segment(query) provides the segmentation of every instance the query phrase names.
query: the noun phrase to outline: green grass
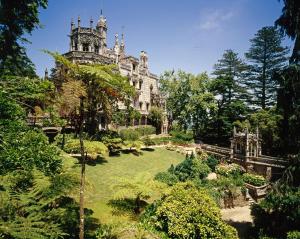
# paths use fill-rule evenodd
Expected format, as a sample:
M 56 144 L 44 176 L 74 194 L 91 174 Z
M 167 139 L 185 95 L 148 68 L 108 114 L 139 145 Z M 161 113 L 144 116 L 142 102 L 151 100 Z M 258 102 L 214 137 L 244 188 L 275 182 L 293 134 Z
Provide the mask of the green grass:
M 110 157 L 106 157 L 103 161 L 93 166 L 87 164 L 86 171 L 86 182 L 85 203 L 85 207 L 94 210 L 94 217 L 98 218 L 101 223 L 121 223 L 130 221 L 133 219 L 127 215 L 113 215 L 112 208 L 107 203 L 114 195 L 113 187 L 116 183 L 116 178 L 121 177 L 132 178 L 139 174 L 144 172 L 153 176 L 154 177 L 156 173 L 163 171 L 169 168 L 171 164 L 177 165 L 179 163 L 184 159 L 184 156 L 178 153 L 161 148 L 156 148 L 155 151 L 142 151 L 143 155 L 137 156 L 130 154 L 121 154 L 120 156 Z M 74 158 L 66 157 L 66 163 L 68 164 L 78 162 Z M 78 165 L 78 173 L 80 173 L 80 165 Z

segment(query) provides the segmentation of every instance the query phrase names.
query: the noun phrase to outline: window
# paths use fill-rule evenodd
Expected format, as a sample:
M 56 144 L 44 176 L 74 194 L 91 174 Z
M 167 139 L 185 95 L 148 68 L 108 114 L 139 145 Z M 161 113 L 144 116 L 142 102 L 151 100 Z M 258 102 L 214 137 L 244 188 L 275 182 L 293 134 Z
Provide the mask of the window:
M 143 81 L 141 79 L 139 82 L 139 88 L 141 91 Z
M 141 102 L 139 103 L 140 109 L 141 110 L 142 110 L 143 102 Z
M 94 52 L 97 53 L 99 52 L 99 47 L 100 46 L 96 45 L 94 47 Z
M 75 51 L 79 50 L 78 49 L 78 45 L 76 41 L 75 46 Z
M 150 88 L 150 92 L 154 91 L 153 90 L 153 85 L 151 83 Z
M 146 108 L 148 112 L 149 110 L 149 105 L 151 104 L 147 103 L 146 104 Z
M 133 71 L 137 70 L 136 69 L 136 65 L 134 64 L 132 64 Z
M 87 43 L 83 43 L 83 51 L 89 51 L 89 44 Z

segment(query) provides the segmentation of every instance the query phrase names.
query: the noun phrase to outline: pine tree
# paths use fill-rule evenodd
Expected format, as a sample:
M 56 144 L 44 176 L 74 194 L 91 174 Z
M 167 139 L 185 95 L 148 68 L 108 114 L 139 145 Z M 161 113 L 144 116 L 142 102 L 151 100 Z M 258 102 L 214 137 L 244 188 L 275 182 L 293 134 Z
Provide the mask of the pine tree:
M 222 101 L 230 104 L 232 100 L 236 99 L 240 99 L 244 97 L 245 93 L 242 82 L 242 78 L 243 74 L 247 68 L 246 64 L 238 57 L 238 53 L 236 53 L 230 49 L 225 51 L 221 59 L 219 59 L 217 64 L 214 65 L 214 70 L 213 74 L 217 78 L 213 81 L 213 85 L 215 85 L 214 89 L 213 89 L 215 93 L 221 96 Z M 222 85 L 226 86 L 224 87 L 218 88 Z
M 255 106 L 259 107 L 263 109 L 273 105 L 276 98 L 277 82 L 274 80 L 273 75 L 275 70 L 281 69 L 285 66 L 287 59 L 288 48 L 281 46 L 283 39 L 283 35 L 274 27 L 264 27 L 256 33 L 254 38 L 250 40 L 251 46 L 249 50 L 245 55 L 248 60 L 250 64 L 249 66 L 248 77 L 246 83 L 249 88 L 249 92 L 251 96 L 251 103 Z

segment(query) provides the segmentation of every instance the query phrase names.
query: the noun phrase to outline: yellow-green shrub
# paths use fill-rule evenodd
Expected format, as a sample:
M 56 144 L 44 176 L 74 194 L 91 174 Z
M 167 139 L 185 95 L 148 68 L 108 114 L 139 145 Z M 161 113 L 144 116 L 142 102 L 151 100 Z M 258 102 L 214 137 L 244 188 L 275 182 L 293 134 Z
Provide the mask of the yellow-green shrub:
M 198 238 L 231 239 L 238 239 L 237 231 L 232 227 L 223 222 L 221 218 L 221 214 L 219 209 L 213 200 L 205 190 L 196 188 L 193 183 L 179 183 L 174 186 L 163 196 L 156 209 L 154 219 L 155 217 L 155 225 L 158 230 L 166 232 L 170 238 L 181 238 L 185 239 L 192 238 Z
M 98 141 L 94 141 L 84 140 L 84 145 L 85 151 L 89 154 L 91 158 L 97 158 L 98 155 L 105 155 L 108 153 L 108 149 L 103 143 Z M 69 139 L 65 145 L 64 150 L 68 153 L 80 153 L 80 143 L 79 139 Z

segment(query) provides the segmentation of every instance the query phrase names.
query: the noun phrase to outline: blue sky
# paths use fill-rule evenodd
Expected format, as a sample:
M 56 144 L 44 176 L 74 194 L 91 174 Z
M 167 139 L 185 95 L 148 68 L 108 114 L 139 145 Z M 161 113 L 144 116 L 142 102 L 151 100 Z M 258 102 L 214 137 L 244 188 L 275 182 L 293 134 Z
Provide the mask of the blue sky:
M 49 0 L 49 7 L 45 10 L 41 9 L 40 14 L 42 29 L 36 29 L 28 39 L 33 43 L 27 46 L 29 56 L 36 65 L 37 73 L 42 76 L 46 67 L 51 68 L 54 64 L 52 59 L 39 50 L 46 49 L 63 53 L 68 52 L 69 42 L 68 35 L 70 31 L 70 22 L 73 17 L 76 24 L 78 15 L 81 15 L 81 26 L 89 26 L 89 20 L 92 16 L 95 23 L 98 19 L 102 8 L 108 24 L 108 46 L 112 47 L 115 33 L 121 34 L 123 26 L 124 28 L 127 55 L 139 56 L 141 50 L 148 51 L 150 68 L 153 73 L 160 74 L 165 70 L 180 69 L 194 73 L 199 73 L 204 71 L 211 72 L 215 63 L 226 49 L 232 49 L 239 53 L 241 58 L 249 48 L 249 41 L 260 28 L 272 25 L 281 12 L 282 2 L 275 0 L 212 0 L 208 1 L 202 0 L 107 0 Z M 291 41 L 285 40 L 284 45 L 291 45 Z

